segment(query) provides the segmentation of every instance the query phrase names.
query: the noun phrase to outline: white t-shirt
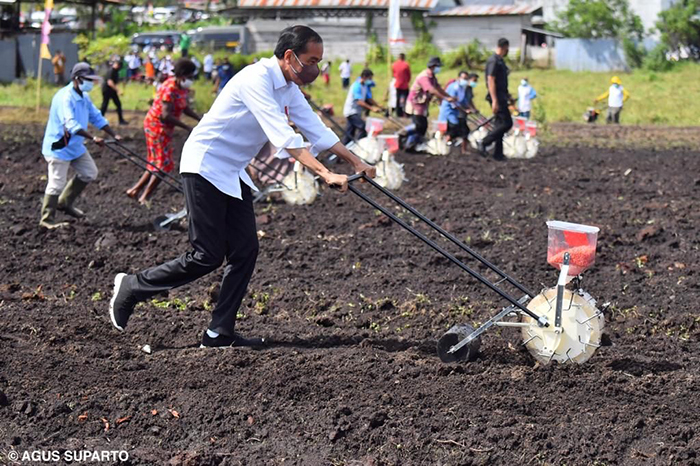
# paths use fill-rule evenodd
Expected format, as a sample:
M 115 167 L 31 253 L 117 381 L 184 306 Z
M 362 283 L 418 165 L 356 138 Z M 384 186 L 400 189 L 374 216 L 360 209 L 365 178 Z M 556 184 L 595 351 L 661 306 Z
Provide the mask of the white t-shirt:
M 198 173 L 227 195 L 241 199 L 241 181 L 252 188 L 257 189 L 244 169 L 268 142 L 277 149 L 277 158 L 289 157 L 284 149 L 306 148 L 303 136 L 291 128 L 288 120 L 292 120 L 311 144 L 311 152 L 315 154 L 330 148 L 339 141 L 338 137 L 322 123 L 319 117 L 311 108 L 296 84 L 286 81 L 277 59 L 273 57 L 264 59 L 241 70 L 224 87 L 209 110 L 191 133 L 182 150 L 180 173 Z
M 623 107 L 624 95 L 623 86 L 617 86 L 613 84 L 609 89 L 609 93 L 608 106 L 611 107 L 618 108 Z
M 397 91 L 395 87 L 396 78 L 392 78 L 389 85 L 388 92 L 389 92 L 388 99 L 388 107 L 392 109 L 396 108 L 397 100 Z
M 210 54 L 209 54 L 204 57 L 203 69 L 205 73 L 209 73 L 213 71 L 214 61 L 214 57 Z
M 339 67 L 340 75 L 341 78 L 350 78 L 351 76 L 351 67 L 350 63 L 346 62 L 342 62 Z
M 528 112 L 532 110 L 532 102 L 534 91 L 532 87 L 528 84 L 521 84 L 518 88 L 518 110 L 521 112 Z
M 132 70 L 140 68 L 142 63 L 141 64 L 141 59 L 136 55 L 128 55 L 126 58 L 129 69 L 133 69 Z

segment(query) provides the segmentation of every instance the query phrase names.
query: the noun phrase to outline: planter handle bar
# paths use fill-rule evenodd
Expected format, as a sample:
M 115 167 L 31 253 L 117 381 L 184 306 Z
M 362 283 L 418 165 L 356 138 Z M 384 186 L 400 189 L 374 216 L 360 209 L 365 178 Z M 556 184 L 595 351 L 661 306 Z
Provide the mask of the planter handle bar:
M 535 295 L 523 285 L 476 252 L 451 234 L 423 215 L 410 205 L 394 194 L 370 178 L 361 173 L 348 178 L 348 183 L 361 178 L 373 186 L 385 195 L 404 208 L 456 245 L 469 254 L 475 259 L 499 275 L 522 292 L 533 298 Z
M 105 146 L 128 161 L 142 169 L 150 171 L 149 166 L 157 170 L 157 172 L 151 172 L 158 178 L 181 193 L 184 193 L 181 185 L 181 181 L 158 167 L 154 164 L 136 154 L 118 141 L 114 140 L 105 140 Z M 173 181 L 168 181 L 168 178 Z M 118 149 L 114 146 L 120 147 Z M 122 150 L 126 152 L 125 154 Z M 137 162 L 134 158 L 138 160 Z
M 550 326 L 545 316 L 539 316 L 528 309 L 515 298 L 502 290 L 476 271 L 472 269 L 440 246 L 412 227 L 351 184 L 349 183 L 358 179 L 363 179 L 386 193 L 389 193 L 362 173 L 348 178 L 348 189 L 415 236 L 476 279 L 488 287 L 520 310 L 534 319 L 538 322 L 540 326 Z

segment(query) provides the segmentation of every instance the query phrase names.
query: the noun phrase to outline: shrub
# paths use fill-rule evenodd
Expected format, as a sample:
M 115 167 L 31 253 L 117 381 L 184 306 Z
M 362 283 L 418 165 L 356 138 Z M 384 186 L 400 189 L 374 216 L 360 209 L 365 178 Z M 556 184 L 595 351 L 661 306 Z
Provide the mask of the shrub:
M 366 56 L 366 61 L 369 63 L 377 63 L 385 61 L 387 56 L 386 53 L 386 48 L 379 44 L 376 32 L 371 32 L 373 33 L 369 36 L 368 45 L 368 50 Z
M 629 37 L 624 37 L 622 41 L 622 45 L 624 54 L 628 65 L 632 68 L 639 68 L 643 66 L 643 63 L 647 53 L 643 46 L 636 41 Z
M 446 67 L 450 68 L 465 67 L 471 70 L 482 68 L 489 56 L 489 53 L 478 40 L 475 39 L 465 46 L 461 46 L 457 50 L 443 54 L 443 60 Z
M 429 26 L 426 22 L 422 14 L 418 12 L 414 12 L 411 16 L 411 21 L 415 31 L 418 32 L 418 36 L 412 48 L 407 53 L 408 58 L 412 60 L 430 57 L 431 56 L 440 56 L 440 51 L 432 42 L 433 37 L 429 30 Z
M 651 71 L 662 72 L 671 70 L 675 64 L 668 59 L 666 54 L 667 52 L 665 44 L 659 44 L 648 53 L 643 62 L 643 67 Z
M 87 61 L 94 66 L 102 64 L 108 61 L 112 55 L 118 54 L 123 57 L 129 49 L 130 38 L 123 35 L 117 35 L 110 37 L 98 38 L 94 40 L 90 39 L 84 34 L 80 34 L 73 40 L 78 46 L 80 59 Z

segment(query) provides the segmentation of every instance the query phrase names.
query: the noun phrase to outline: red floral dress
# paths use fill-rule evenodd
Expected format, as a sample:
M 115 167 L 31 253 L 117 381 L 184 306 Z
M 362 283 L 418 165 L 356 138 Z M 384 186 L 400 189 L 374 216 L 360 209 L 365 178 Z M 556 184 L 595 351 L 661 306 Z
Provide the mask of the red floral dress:
M 188 104 L 187 100 L 188 90 L 178 86 L 176 78 L 171 76 L 160 87 L 144 121 L 144 128 L 147 146 L 148 160 L 152 165 L 148 166 L 149 171 L 153 172 L 157 171 L 153 165 L 165 172 L 171 172 L 174 167 L 171 142 L 174 129 L 174 126 L 163 123 L 160 118 L 165 116 L 166 103 L 172 103 L 172 116 L 179 119 Z

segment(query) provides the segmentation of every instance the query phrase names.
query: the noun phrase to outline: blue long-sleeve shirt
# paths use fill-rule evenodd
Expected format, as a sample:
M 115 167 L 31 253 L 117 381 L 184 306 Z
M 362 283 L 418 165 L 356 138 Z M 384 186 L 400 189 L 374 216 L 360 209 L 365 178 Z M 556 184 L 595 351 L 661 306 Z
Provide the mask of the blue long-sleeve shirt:
M 467 108 L 473 99 L 473 94 L 472 90 L 469 86 L 461 87 L 458 80 L 456 80 L 447 87 L 446 92 L 449 95 L 456 98 L 456 104 L 465 108 Z M 464 117 L 454 104 L 451 103 L 446 100 L 443 100 L 440 107 L 440 111 L 438 119 L 440 121 L 447 121 L 451 124 L 458 124 L 458 119 Z
M 68 161 L 73 160 L 83 155 L 86 151 L 84 144 L 84 137 L 76 134 L 80 129 L 86 130 L 89 123 L 101 129 L 108 125 L 108 121 L 103 116 L 90 99 L 88 93 L 78 94 L 71 83 L 59 90 L 53 97 L 48 121 L 45 132 L 42 149 L 42 154 L 47 158 L 56 158 Z M 63 149 L 52 150 L 51 145 L 58 141 L 64 139 L 66 132 L 71 135 L 68 143 Z

